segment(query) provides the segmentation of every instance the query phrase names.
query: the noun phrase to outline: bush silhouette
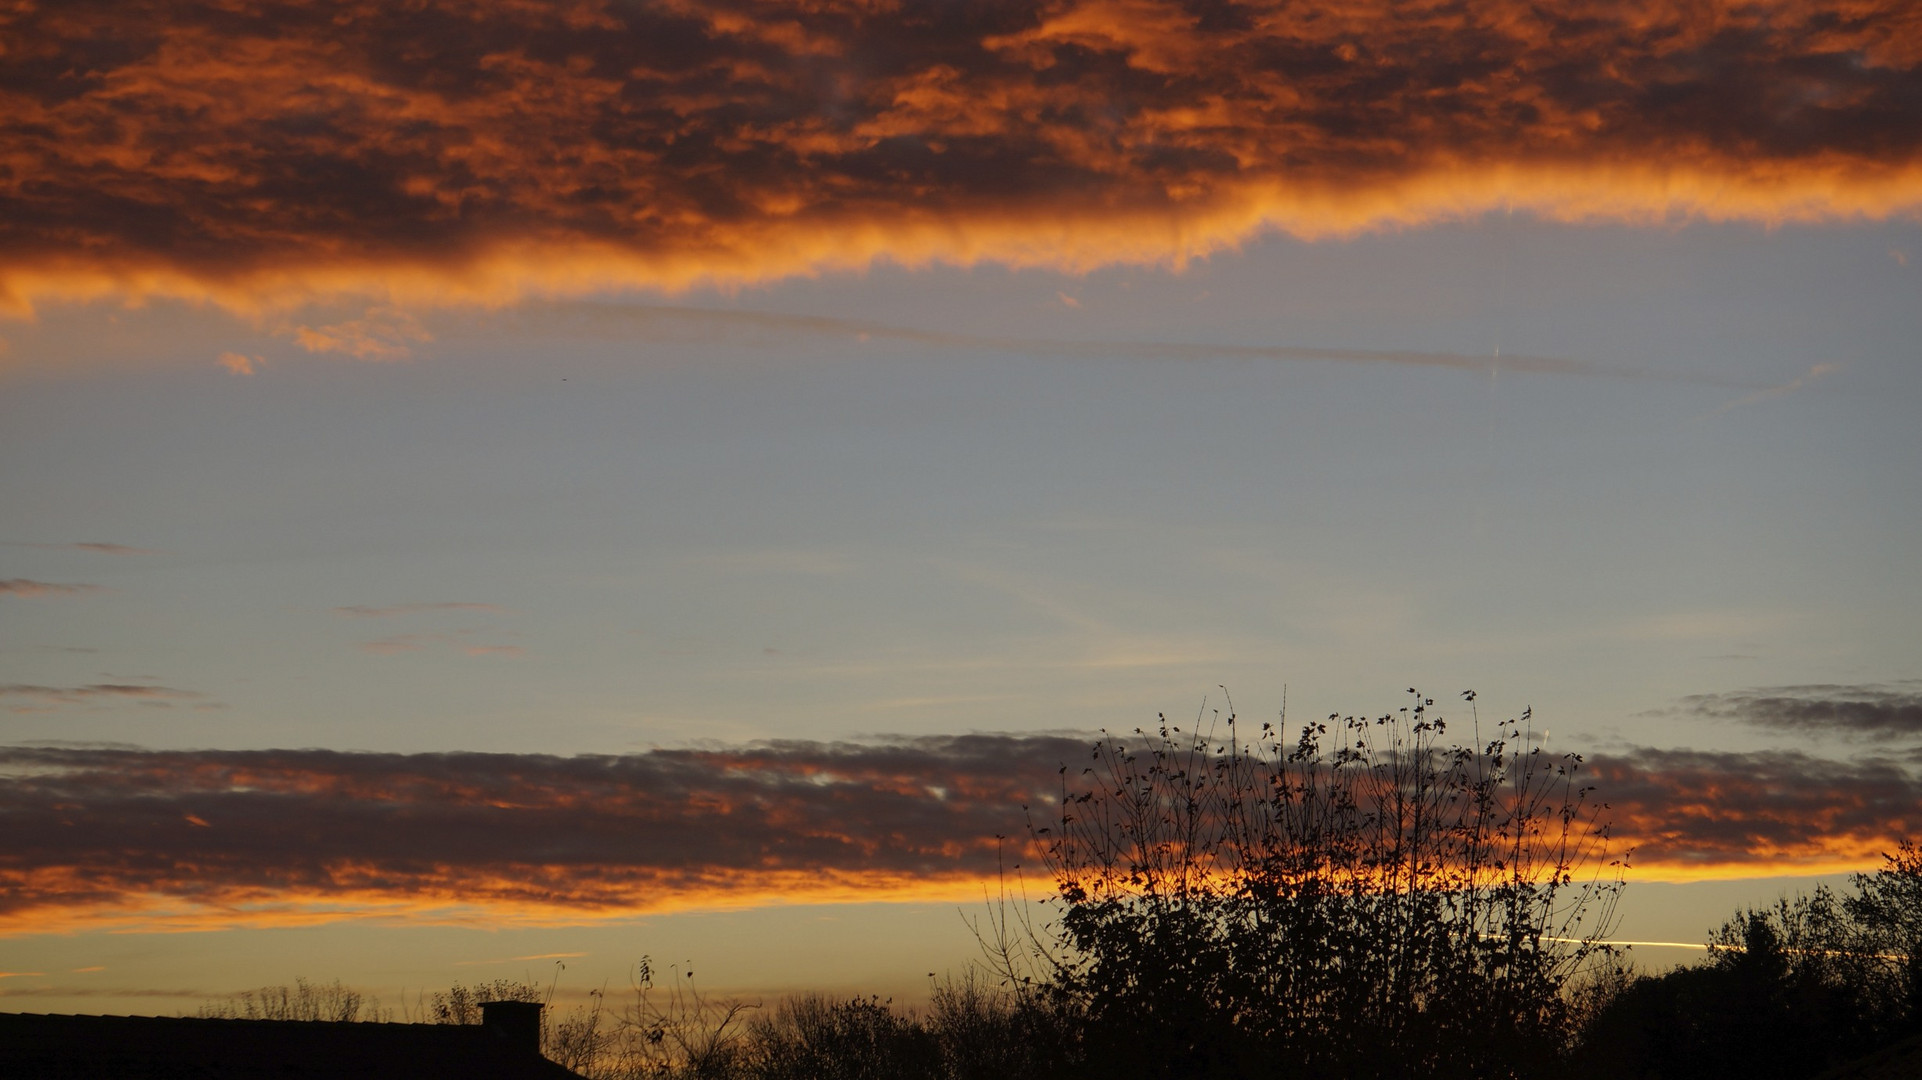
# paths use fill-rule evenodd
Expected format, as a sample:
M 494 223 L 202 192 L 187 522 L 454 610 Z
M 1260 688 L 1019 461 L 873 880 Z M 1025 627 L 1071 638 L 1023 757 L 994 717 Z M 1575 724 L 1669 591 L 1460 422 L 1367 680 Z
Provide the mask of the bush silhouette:
M 1231 712 L 1206 734 L 1166 724 L 1130 739 L 1105 737 L 1078 776 L 1065 768 L 1058 816 L 1033 830 L 1054 879 L 1062 912 L 1048 991 L 1081 1012 L 1086 1071 L 1102 1077 L 1309 1076 L 1526 1076 L 1556 1065 L 1574 1029 L 1570 982 L 1587 960 L 1607 953 L 1593 942 L 1606 925 L 1620 879 L 1588 789 L 1577 783 L 1579 756 L 1545 754 L 1523 716 L 1466 745 L 1449 743 L 1432 701 L 1413 692 L 1409 708 L 1375 718 L 1329 717 L 1285 743 L 1271 724 L 1245 737 Z
M 942 1074 L 942 1049 L 929 1030 L 876 997 L 837 1000 L 816 994 L 805 994 L 787 999 L 771 1014 L 751 1022 L 753 1051 L 749 1072 L 760 1080 L 814 1080 L 831 1077 L 837 1080 L 937 1080 Z
M 509 979 L 495 979 L 468 986 L 458 982 L 446 990 L 434 992 L 423 999 L 420 1010 L 426 1019 L 434 1023 L 470 1025 L 483 1023 L 481 1003 L 491 1001 L 514 1001 L 546 1003 L 550 996 L 532 983 Z
M 377 1022 L 392 1020 L 392 1011 L 383 1007 L 377 998 L 345 986 L 337 980 L 329 984 L 312 983 L 298 977 L 293 986 L 279 985 L 244 991 L 200 1007 L 195 1015 L 205 1018 L 290 1021 L 359 1022 Z
M 1017 1080 L 1061 1077 L 1079 1060 L 1078 1032 L 1071 1017 L 1032 995 L 1009 994 L 988 986 L 972 972 L 960 980 L 948 979 L 934 988 L 929 1007 L 921 1021 L 935 1038 L 944 1062 L 942 1075 L 950 1080 Z

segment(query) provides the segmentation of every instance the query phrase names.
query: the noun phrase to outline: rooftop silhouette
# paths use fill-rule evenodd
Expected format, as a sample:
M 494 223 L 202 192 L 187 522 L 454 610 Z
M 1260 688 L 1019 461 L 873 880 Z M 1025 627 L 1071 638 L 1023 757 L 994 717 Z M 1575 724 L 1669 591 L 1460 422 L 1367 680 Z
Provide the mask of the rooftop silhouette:
M 488 1002 L 481 1025 L 466 1025 L 27 1014 L 0 1014 L 0 1074 L 14 1080 L 76 1080 L 111 1076 L 119 1080 L 251 1080 L 269 1077 L 291 1080 L 306 1077 L 412 1080 L 437 1076 L 460 1076 L 467 1080 L 577 1080 L 579 1075 L 539 1055 L 541 1005 L 522 1002 Z

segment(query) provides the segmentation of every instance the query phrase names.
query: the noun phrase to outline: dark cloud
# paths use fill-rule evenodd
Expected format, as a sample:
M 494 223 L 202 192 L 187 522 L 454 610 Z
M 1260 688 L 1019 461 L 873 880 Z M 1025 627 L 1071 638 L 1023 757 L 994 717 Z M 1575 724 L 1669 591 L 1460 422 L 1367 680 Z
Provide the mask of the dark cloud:
M 324 751 L 157 751 L 91 746 L 0 749 L 0 835 L 0 928 L 44 930 L 62 925 L 288 923 L 363 914 L 485 913 L 488 918 L 564 921 L 683 906 L 838 898 L 885 899 L 963 891 L 1026 852 L 1026 805 L 1047 817 L 1063 763 L 1083 761 L 1090 742 L 1073 736 L 971 735 L 861 744 L 794 742 L 606 756 L 451 753 L 402 755 Z M 1640 750 L 1591 759 L 1587 771 L 1610 810 L 1617 848 L 1634 848 L 1634 865 L 1653 876 L 1795 873 L 1868 866 L 1922 823 L 1922 784 L 1887 762 L 1839 763 L 1788 752 L 1749 754 Z
M 0 579 L 0 595 L 30 596 L 51 595 L 71 595 L 99 591 L 101 586 L 86 584 L 66 584 L 45 582 L 21 578 Z
M 1751 689 L 1726 693 L 1695 695 L 1681 699 L 1682 711 L 1706 718 L 1732 720 L 1770 729 L 1814 736 L 1864 737 L 1886 739 L 1922 734 L 1922 683 L 1905 683 L 1892 686 L 1819 684 Z
M 1702 0 L 1317 4 L 1294 0 L 966 0 L 925 5 L 885 0 L 567 0 L 539 5 L 502 0 L 248 0 L 69 0 L 0 9 L 0 293 L 13 298 L 141 293 L 211 296 L 241 307 L 341 288 L 402 296 L 483 296 L 757 278 L 873 262 L 990 259 L 1077 269 L 1115 260 L 1179 260 L 1275 227 L 1308 236 L 1443 219 L 1508 205 L 1572 220 L 1791 219 L 1890 215 L 1915 210 L 1922 133 L 1922 11 L 1909 0 Z
M 745 749 L 667 750 L 617 757 L 455 753 L 406 755 L 322 751 L 166 752 L 84 747 L 0 749 L 0 832 L 11 838 L 0 854 L 0 925 L 42 924 L 57 913 L 80 922 L 149 905 L 241 908 L 251 904 L 325 903 L 343 911 L 391 906 L 477 905 L 566 914 L 618 913 L 751 895 L 891 894 L 993 875 L 1002 836 L 1025 836 L 1022 806 L 1056 791 L 1058 765 L 1086 754 L 1083 740 L 1051 737 L 960 736 L 871 745 L 780 743 Z

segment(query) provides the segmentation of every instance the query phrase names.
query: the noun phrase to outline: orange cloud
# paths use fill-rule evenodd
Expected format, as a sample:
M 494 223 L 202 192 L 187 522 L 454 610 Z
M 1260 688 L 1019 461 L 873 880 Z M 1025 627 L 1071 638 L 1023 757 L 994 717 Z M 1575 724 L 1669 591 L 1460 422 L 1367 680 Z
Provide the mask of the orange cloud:
M 1774 223 L 1914 214 L 1922 205 L 1922 11 L 1907 0 L 1570 0 L 1429 4 L 1085 0 L 907 5 L 760 0 L 378 2 L 76 0 L 14 6 L 0 16 L 9 72 L 0 90 L 0 296 L 17 309 L 51 298 L 186 296 L 255 311 L 328 293 L 416 302 L 745 281 L 871 264 L 992 261 L 1078 270 L 1116 261 L 1179 263 L 1273 228 L 1309 238 L 1418 225 L 1510 207 L 1565 221 L 1747 220 Z M 418 338 L 379 320 L 291 330 L 307 348 L 390 359 Z
M 1724 752 L 1644 749 L 1589 759 L 1589 780 L 1608 804 L 1616 843 L 1631 849 L 1635 878 L 1674 881 L 1871 870 L 1902 840 L 1922 835 L 1922 783 L 1909 768 L 1892 759 L 1839 762 L 1793 751 Z
M 433 340 L 432 336 L 415 319 L 400 310 L 369 309 L 361 319 L 319 327 L 297 326 L 288 331 L 302 348 L 311 353 L 341 353 L 366 361 L 398 361 L 411 357 L 413 345 Z
M 261 357 L 255 356 L 251 357 L 242 353 L 227 351 L 220 354 L 217 359 L 217 363 L 231 374 L 243 376 L 250 376 L 256 373 L 259 365 L 263 362 Z
M 977 899 L 1002 866 L 1029 858 L 1025 806 L 1045 818 L 1060 789 L 1062 763 L 1084 761 L 1092 743 L 1075 737 L 969 735 L 866 744 L 782 742 L 759 746 L 576 757 L 464 753 L 399 755 L 317 751 L 147 751 L 112 748 L 0 748 L 0 830 L 13 839 L 0 853 L 0 934 L 93 929 L 179 930 L 313 924 L 352 918 L 500 925 L 568 925 L 662 911 L 804 902 Z M 1634 849 L 1634 877 L 1674 880 L 1872 869 L 1899 839 L 1922 829 L 1922 781 L 1893 761 L 1836 762 L 1791 752 L 1722 753 L 1644 750 L 1592 758 L 1584 768 L 1614 823 L 1614 850 Z

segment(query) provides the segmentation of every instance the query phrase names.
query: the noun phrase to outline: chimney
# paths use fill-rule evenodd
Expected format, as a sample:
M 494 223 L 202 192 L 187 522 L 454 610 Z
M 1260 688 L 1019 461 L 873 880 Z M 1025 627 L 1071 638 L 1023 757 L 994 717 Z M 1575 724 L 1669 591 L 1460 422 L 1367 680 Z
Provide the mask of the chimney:
M 541 1018 L 543 1004 L 535 1002 L 511 1001 L 481 1002 L 482 1026 L 510 1044 L 526 1052 L 537 1055 L 541 1052 Z

